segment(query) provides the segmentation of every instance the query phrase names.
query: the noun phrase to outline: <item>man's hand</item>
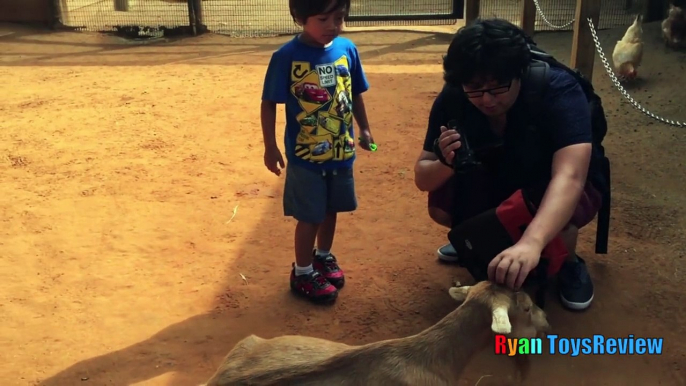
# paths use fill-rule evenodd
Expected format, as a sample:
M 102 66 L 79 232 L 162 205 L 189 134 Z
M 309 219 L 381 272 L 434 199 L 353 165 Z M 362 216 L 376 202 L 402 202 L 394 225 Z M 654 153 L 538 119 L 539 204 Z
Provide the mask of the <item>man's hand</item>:
M 268 170 L 269 170 L 276 175 L 279 176 L 281 175 L 281 169 L 285 168 L 284 160 L 280 150 L 277 146 L 265 146 L 264 163 Z
M 488 276 L 490 280 L 500 284 L 505 284 L 510 288 L 514 290 L 519 290 L 530 272 L 538 265 L 542 249 L 534 244 L 520 241 L 513 246 L 505 250 L 495 257 L 490 263 L 488 267 Z
M 360 146 L 364 149 L 370 151 L 371 151 L 370 144 L 375 143 L 370 131 L 370 129 L 366 128 L 368 129 L 364 129 L 360 130 Z
M 456 130 L 450 129 L 444 126 L 440 126 L 441 133 L 439 139 L 438 145 L 445 160 L 451 166 L 455 157 L 455 151 L 460 148 L 461 142 L 459 141 L 460 137 Z

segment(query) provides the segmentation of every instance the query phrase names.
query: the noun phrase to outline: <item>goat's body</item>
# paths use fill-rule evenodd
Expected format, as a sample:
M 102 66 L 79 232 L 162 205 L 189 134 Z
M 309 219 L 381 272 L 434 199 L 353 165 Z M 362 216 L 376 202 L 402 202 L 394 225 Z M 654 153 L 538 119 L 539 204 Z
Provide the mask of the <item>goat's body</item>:
M 294 351 L 278 344 L 270 346 L 274 353 L 265 359 L 250 363 L 241 359 L 240 363 L 226 362 L 206 385 L 211 386 L 318 386 L 323 385 L 356 386 L 362 385 L 377 386 L 429 385 L 448 386 L 451 382 L 439 375 L 427 373 L 422 367 L 411 360 L 392 358 L 383 350 L 367 349 L 363 347 L 350 349 L 329 357 L 323 356 L 321 350 L 296 358 L 287 356 Z
M 353 346 L 312 337 L 300 336 L 284 336 L 266 339 L 252 335 L 239 342 L 229 353 L 218 370 L 205 386 L 251 385 L 256 386 L 303 386 L 326 385 L 352 386 L 363 385 L 393 386 L 410 385 L 443 386 L 454 385 L 462 369 L 474 353 L 485 346 L 490 335 L 487 330 L 484 335 L 484 325 L 489 325 L 489 310 L 477 310 L 475 304 L 462 306 L 435 325 L 419 334 L 404 338 L 387 340 L 359 346 Z M 455 334 L 471 338 L 463 342 L 453 338 Z M 453 325 L 452 333 L 447 329 Z
M 313 337 L 301 336 L 283 336 L 267 339 L 252 335 L 242 340 L 227 354 L 219 368 L 204 386 L 313 386 L 317 385 L 348 386 L 446 386 L 455 385 L 461 373 L 475 353 L 493 343 L 493 332 L 508 334 L 515 331 L 531 338 L 537 329 L 549 327 L 544 312 L 535 306 L 527 295 L 523 293 L 514 295 L 484 281 L 467 295 L 470 287 L 451 288 L 449 292 L 453 298 L 464 303 L 437 323 L 416 335 L 355 346 Z M 508 316 L 508 308 L 514 301 L 518 308 Z M 513 329 L 511 321 L 515 323 L 517 330 Z

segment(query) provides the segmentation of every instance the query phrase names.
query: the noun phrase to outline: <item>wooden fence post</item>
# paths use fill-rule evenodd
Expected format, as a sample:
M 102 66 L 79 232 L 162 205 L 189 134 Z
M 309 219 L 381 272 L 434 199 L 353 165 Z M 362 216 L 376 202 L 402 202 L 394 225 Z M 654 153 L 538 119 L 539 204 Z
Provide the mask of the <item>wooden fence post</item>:
M 465 21 L 465 25 L 469 25 L 479 17 L 480 13 L 480 0 L 465 0 L 465 16 L 464 14 Z
M 130 8 L 130 5 L 129 0 L 114 0 L 114 9 L 115 11 L 124 12 L 128 12 Z
M 578 69 L 580 73 L 590 81 L 592 80 L 594 61 L 596 53 L 596 48 L 588 21 L 590 17 L 597 32 L 601 5 L 601 0 L 577 0 L 574 28 L 570 67 L 574 69 Z
M 535 30 L 536 12 L 536 8 L 533 0 L 522 0 L 521 21 L 521 27 L 525 33 L 531 37 L 533 37 Z
M 197 31 L 198 34 L 202 34 L 202 33 L 206 32 L 206 27 L 204 23 L 204 16 L 202 0 L 193 0 L 194 4 L 195 19 Z

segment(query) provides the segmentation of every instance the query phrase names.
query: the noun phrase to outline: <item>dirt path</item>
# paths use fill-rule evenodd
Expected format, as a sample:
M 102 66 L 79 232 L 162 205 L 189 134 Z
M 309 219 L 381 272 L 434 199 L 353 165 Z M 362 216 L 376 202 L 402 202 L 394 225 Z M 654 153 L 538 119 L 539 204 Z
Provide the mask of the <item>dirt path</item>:
M 359 44 L 372 87 L 366 99 L 379 152 L 360 154 L 356 166 L 360 210 L 342 217 L 334 246 L 350 280 L 334 307 L 322 309 L 294 299 L 288 291 L 293 223 L 281 215 L 282 180 L 264 169 L 258 107 L 264 70 L 271 51 L 287 39 L 235 40 L 211 35 L 155 45 L 124 44 L 118 39 L 86 34 L 43 34 L 15 28 L 16 33 L 0 36 L 0 92 L 2 175 L 2 256 L 0 270 L 0 335 L 3 385 L 193 385 L 205 380 L 236 341 L 253 332 L 267 337 L 290 332 L 329 337 L 353 344 L 413 334 L 437 321 L 455 306 L 446 291 L 453 276 L 468 280 L 464 271 L 436 263 L 434 250 L 445 241 L 445 232 L 427 218 L 426 197 L 414 187 L 412 167 L 421 146 L 430 105 L 441 84 L 440 60 L 448 39 L 427 33 L 369 33 L 349 35 Z M 606 143 L 613 162 L 614 194 L 610 254 L 593 255 L 594 225 L 582 234 L 581 254 L 587 258 L 597 287 L 596 302 L 586 314 L 569 314 L 554 301 L 549 302 L 551 323 L 560 336 L 633 335 L 665 338 L 663 356 L 591 356 L 574 358 L 544 355 L 534 361 L 531 385 L 686 385 L 686 336 L 683 301 L 686 242 L 685 129 L 662 125 L 627 105 L 598 66 L 595 81 L 609 114 L 610 130 Z M 646 27 L 646 62 L 641 71 L 644 81 L 629 92 L 656 114 L 683 121 L 684 55 L 663 50 L 654 25 Z M 484 374 L 479 386 L 504 385 L 509 373 L 507 360 L 485 352 L 476 359 L 459 385 L 473 385 Z M 540 44 L 566 62 L 570 55 L 571 33 L 537 36 Z M 602 34 L 606 55 L 622 30 Z

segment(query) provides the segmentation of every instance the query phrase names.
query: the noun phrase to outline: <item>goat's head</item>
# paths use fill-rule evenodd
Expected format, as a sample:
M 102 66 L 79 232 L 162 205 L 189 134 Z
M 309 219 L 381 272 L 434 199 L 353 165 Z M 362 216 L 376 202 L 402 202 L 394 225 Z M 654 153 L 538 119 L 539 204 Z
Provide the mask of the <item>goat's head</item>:
M 491 310 L 492 316 L 491 328 L 494 333 L 507 335 L 513 337 L 538 337 L 551 329 L 545 312 L 534 303 L 529 295 L 523 291 L 513 291 L 508 288 L 489 281 L 483 281 L 471 286 L 461 286 L 457 282 L 455 287 L 450 288 L 449 293 L 454 299 L 461 302 L 474 301 L 480 302 Z

